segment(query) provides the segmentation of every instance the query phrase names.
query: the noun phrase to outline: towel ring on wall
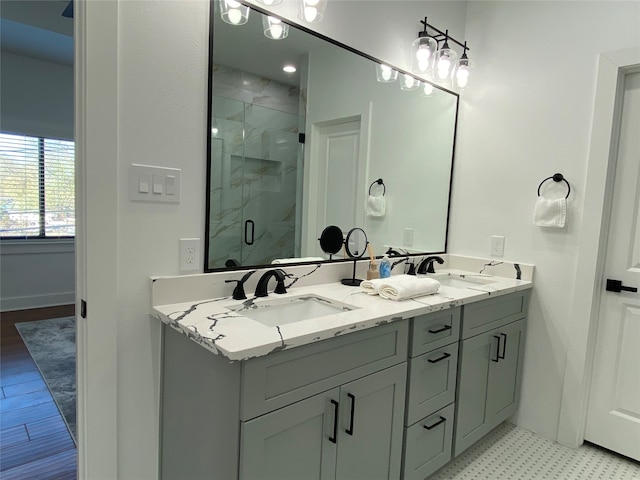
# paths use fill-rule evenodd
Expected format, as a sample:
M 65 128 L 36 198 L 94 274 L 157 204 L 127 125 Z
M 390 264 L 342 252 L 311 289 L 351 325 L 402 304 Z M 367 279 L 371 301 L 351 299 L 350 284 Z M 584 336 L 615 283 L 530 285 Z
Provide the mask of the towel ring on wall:
M 369 190 L 369 195 L 371 195 L 371 190 L 372 188 L 375 184 L 382 185 L 383 189 L 383 196 L 385 195 L 386 191 L 386 187 L 382 179 L 380 178 L 379 178 L 370 185 Z
M 540 194 L 540 190 L 542 185 L 547 181 L 552 179 L 555 182 L 559 182 L 563 181 L 567 184 L 568 190 L 565 199 L 569 197 L 571 190 L 570 184 L 569 183 L 564 177 L 561 173 L 557 173 L 552 176 L 546 178 L 539 184 L 537 193 L 539 198 Z

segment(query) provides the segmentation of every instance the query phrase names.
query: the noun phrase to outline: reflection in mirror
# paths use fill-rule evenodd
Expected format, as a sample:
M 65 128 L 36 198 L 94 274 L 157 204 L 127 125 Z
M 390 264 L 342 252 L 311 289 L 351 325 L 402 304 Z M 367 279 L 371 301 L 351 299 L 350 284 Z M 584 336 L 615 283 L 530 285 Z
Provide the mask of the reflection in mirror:
M 251 9 L 247 25 L 235 26 L 221 22 L 216 1 L 212 3 L 214 33 L 211 64 L 210 131 L 207 211 L 206 270 L 265 265 L 275 260 L 305 257 L 330 259 L 317 242 L 327 225 L 336 225 L 345 232 L 357 226 L 365 230 L 377 256 L 391 247 L 419 252 L 445 252 L 449 198 L 458 97 L 453 93 L 437 88 L 427 97 L 422 90 L 402 91 L 399 83 L 381 83 L 376 80 L 376 62 L 292 25 L 286 38 L 275 40 L 265 37 L 261 13 Z M 366 215 L 370 184 L 379 178 L 384 178 L 386 208 L 382 216 Z M 296 73 L 284 73 L 284 65 L 295 65 Z

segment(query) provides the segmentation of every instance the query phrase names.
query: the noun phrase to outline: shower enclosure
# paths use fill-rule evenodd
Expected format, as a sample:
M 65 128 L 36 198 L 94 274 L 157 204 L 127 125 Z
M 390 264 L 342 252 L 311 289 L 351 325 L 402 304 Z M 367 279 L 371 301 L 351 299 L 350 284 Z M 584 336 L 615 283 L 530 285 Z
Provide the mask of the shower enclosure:
M 219 96 L 214 96 L 211 138 L 209 218 L 209 268 L 221 268 L 235 266 L 269 264 L 274 259 L 300 256 L 300 225 L 302 189 L 302 145 L 299 141 L 299 127 L 304 124 L 304 117 L 274 109 Z

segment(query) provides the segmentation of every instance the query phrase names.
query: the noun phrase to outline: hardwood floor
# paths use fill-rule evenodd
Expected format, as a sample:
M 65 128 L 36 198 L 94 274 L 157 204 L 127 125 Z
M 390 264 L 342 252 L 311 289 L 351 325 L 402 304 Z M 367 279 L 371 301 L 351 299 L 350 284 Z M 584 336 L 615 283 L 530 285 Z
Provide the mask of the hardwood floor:
M 76 447 L 63 419 L 42 377 L 15 327 L 15 323 L 75 315 L 73 305 L 0 313 L 0 479 L 7 480 L 19 479 L 58 480 L 77 479 Z

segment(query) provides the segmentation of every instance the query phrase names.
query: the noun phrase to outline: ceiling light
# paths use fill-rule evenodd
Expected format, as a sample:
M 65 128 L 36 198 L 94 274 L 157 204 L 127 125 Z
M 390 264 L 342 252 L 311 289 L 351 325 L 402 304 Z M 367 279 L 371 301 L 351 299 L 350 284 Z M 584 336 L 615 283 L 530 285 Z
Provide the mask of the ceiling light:
M 291 65 L 286 65 L 283 67 L 283 71 L 287 73 L 295 73 L 297 70 L 295 66 Z
M 386 65 L 382 64 L 376 64 L 376 73 L 377 81 L 381 83 L 390 83 L 395 82 L 398 76 L 398 72 L 390 67 Z
M 222 21 L 232 25 L 242 25 L 247 23 L 249 14 L 249 7 L 240 3 L 238 0 L 220 0 L 221 14 Z
M 263 15 L 262 18 L 264 34 L 267 38 L 276 40 L 283 39 L 287 37 L 289 32 L 289 25 L 285 23 L 281 20 L 277 18 L 271 16 Z

